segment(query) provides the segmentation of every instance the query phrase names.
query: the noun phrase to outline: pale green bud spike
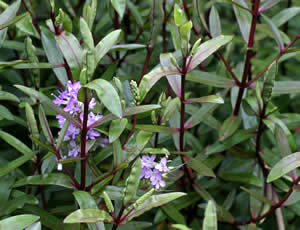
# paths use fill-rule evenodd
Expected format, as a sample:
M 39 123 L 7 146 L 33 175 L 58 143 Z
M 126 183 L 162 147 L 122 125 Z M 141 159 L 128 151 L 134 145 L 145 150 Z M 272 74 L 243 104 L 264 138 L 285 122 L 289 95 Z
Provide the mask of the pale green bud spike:
M 191 55 L 193 56 L 196 52 L 201 43 L 202 39 L 203 38 L 199 38 L 194 44 L 192 48 Z
M 110 198 L 108 194 L 104 191 L 103 190 L 103 195 L 106 206 L 109 212 L 112 213 L 114 212 L 114 207 Z
M 136 82 L 133 80 L 132 79 L 130 83 L 134 99 L 134 103 L 135 105 L 139 105 L 140 103 L 140 94 L 139 89 Z
M 119 92 L 119 93 L 122 99 L 123 95 L 123 89 L 121 81 L 116 77 L 113 77 L 113 80 L 114 84 Z
M 152 121 L 153 124 L 157 124 L 157 122 L 156 113 L 154 109 L 151 113 L 151 117 Z

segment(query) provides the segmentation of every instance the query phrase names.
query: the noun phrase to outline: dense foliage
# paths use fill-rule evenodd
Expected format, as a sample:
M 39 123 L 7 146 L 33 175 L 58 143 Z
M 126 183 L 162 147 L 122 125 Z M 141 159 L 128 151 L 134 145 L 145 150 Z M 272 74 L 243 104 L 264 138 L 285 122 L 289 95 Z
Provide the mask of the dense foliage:
M 39 230 L 43 229 L 88 230 L 177 229 L 181 230 L 196 229 L 210 230 L 225 229 L 259 229 L 300 230 L 300 151 L 300 126 L 299 101 L 300 85 L 299 74 L 300 6 L 298 0 L 66 0 L 22 0 L 8 1 L 0 0 L 0 70 L 0 230 Z

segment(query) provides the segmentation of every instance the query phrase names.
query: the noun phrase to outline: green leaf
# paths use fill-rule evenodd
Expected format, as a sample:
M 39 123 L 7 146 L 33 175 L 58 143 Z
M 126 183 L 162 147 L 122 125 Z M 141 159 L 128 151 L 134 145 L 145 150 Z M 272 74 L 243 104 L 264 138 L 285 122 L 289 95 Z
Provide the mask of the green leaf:
M 209 26 L 210 32 L 212 36 L 212 37 L 216 37 L 220 35 L 221 35 L 222 31 L 221 26 L 220 17 L 217 10 L 213 5 L 210 11 L 209 20 Z
M 6 22 L 7 23 L 0 24 L 0 30 L 4 30 L 3 29 L 15 24 L 16 23 L 21 20 L 25 18 L 25 17 L 29 15 L 29 13 L 27 12 L 25 13 L 24 13 L 15 17 L 14 17 Z
M 127 5 L 129 10 L 131 11 L 132 15 L 135 19 L 137 23 L 140 27 L 142 27 L 144 23 L 143 22 L 142 16 L 141 15 L 139 11 L 137 6 L 134 5 L 136 4 L 133 4 L 131 0 L 127 0 Z
M 111 143 L 115 141 L 122 133 L 126 127 L 128 120 L 125 118 L 121 119 L 113 120 L 110 125 L 109 132 L 109 142 Z
M 261 14 L 264 19 L 267 23 L 268 25 L 271 29 L 273 33 L 275 39 L 281 51 L 284 49 L 284 44 L 282 38 L 281 40 L 280 32 L 279 30 L 273 22 L 273 21 L 263 14 Z
M 101 221 L 108 222 L 112 222 L 112 217 L 105 211 L 97 209 L 80 209 L 70 214 L 64 219 L 64 223 L 70 223 L 68 224 L 75 223 L 95 223 Z
M 124 15 L 126 7 L 126 0 L 111 0 L 111 2 L 114 8 L 117 12 L 118 13 L 120 18 L 122 19 Z
M 178 211 L 175 206 L 171 204 L 167 204 L 161 207 L 164 212 L 165 213 L 177 223 L 180 224 L 186 224 L 185 221 L 185 219 L 183 215 Z
M 56 65 L 54 64 L 64 63 L 63 57 L 61 52 L 56 45 L 56 41 L 54 39 L 54 34 L 47 30 L 43 30 L 41 40 L 42 40 L 42 44 L 48 60 L 50 63 Z M 53 68 L 53 70 L 58 79 L 62 84 L 64 86 L 68 85 L 67 84 L 68 79 L 66 71 L 64 67 L 60 67 L 62 68 Z
M 42 228 L 41 222 L 36 222 L 38 223 L 33 223 L 33 224 L 26 228 L 26 230 L 41 230 Z
M 224 101 L 222 97 L 214 95 L 210 95 L 208 96 L 201 97 L 199 98 L 195 98 L 187 99 L 183 102 L 186 103 L 209 103 L 224 104 Z
M 79 42 L 76 37 L 72 34 L 66 31 L 65 31 L 55 36 L 55 40 L 56 40 L 58 46 L 66 60 L 71 69 L 74 78 L 78 80 L 82 66 L 84 54 Z
M 87 23 L 84 19 L 85 18 L 80 18 L 80 31 L 83 38 L 83 41 L 86 47 L 91 51 L 95 50 L 94 49 L 94 42 L 92 34 Z
M 187 22 L 186 14 L 185 13 L 183 9 L 182 10 L 178 4 L 175 4 L 174 9 L 174 19 L 175 25 L 179 27 L 180 26 Z
M 163 1 L 159 0 L 153 0 L 152 3 L 152 8 L 150 18 L 152 23 L 150 35 L 149 45 L 150 47 L 154 47 L 156 43 L 158 37 L 161 31 L 162 25 L 164 20 Z
M 234 134 L 236 132 L 240 125 L 241 121 L 238 116 L 231 116 L 227 118 L 222 125 L 219 131 L 219 137 L 220 141 L 223 141 Z
M 139 158 L 137 158 L 132 167 L 131 172 L 129 176 L 126 181 L 126 185 L 124 193 L 124 199 L 123 204 L 126 206 L 135 196 L 139 185 L 141 172 L 141 159 Z
M 48 123 L 45 113 L 43 109 L 42 105 L 39 105 L 39 119 L 40 123 L 43 133 L 45 136 L 47 140 L 50 144 L 54 143 L 53 140 L 53 136 Z
M 275 81 L 274 87 L 273 90 L 273 95 L 276 96 L 284 94 L 299 94 L 300 92 L 300 81 Z
M 179 27 L 179 31 L 181 40 L 181 48 L 182 56 L 186 56 L 188 54 L 189 50 L 189 43 L 191 30 L 193 26 L 191 21 L 189 21 Z
M 19 215 L 7 218 L 0 221 L 0 229 L 2 230 L 9 229 L 18 230 L 22 230 L 26 228 L 32 224 L 40 219 L 40 218 L 41 217 L 32 215 L 25 214 L 23 215 Z
M 3 91 L 0 90 L 0 100 L 10 101 L 19 103 L 20 101 L 18 97 L 11 93 L 10 93 Z
M 143 44 L 137 44 L 131 43 L 133 44 L 125 44 L 115 45 L 111 47 L 110 52 L 121 51 L 135 50 L 140 49 L 147 48 L 147 46 Z
M 82 191 L 77 191 L 73 193 L 73 194 L 76 200 L 80 207 L 80 209 L 98 209 L 98 208 L 97 204 L 95 200 L 88 192 Z M 88 224 L 89 229 L 91 230 L 95 230 L 99 229 L 104 228 L 104 226 L 103 222 L 99 221 L 98 223 L 92 224 Z M 95 226 L 96 224 L 97 226 L 97 227 Z M 98 227 L 99 224 L 99 228 Z
M 170 202 L 183 196 L 187 194 L 179 192 L 173 192 L 175 193 L 170 193 L 158 195 L 153 195 L 149 198 L 145 200 L 142 204 L 137 205 L 134 209 L 130 214 L 128 214 L 128 210 L 124 212 L 122 217 L 123 217 L 126 215 L 128 216 L 123 220 L 122 224 L 125 223 L 129 222 L 132 219 L 141 215 L 147 211 L 151 210 L 153 208 L 158 207 L 165 204 Z M 129 209 L 131 207 L 130 205 Z
M 108 81 L 101 79 L 97 79 L 93 81 L 84 86 L 88 88 L 96 91 L 97 95 L 101 101 L 109 111 L 115 115 L 120 118 L 122 118 L 122 108 L 120 98 L 117 92 L 113 86 Z
M 221 88 L 230 88 L 234 86 L 235 84 L 236 83 L 232 80 L 226 78 L 220 77 L 212 73 L 205 72 L 197 70 L 193 70 L 193 71 L 187 74 L 186 76 L 186 80 L 203 84 L 210 86 Z
M 81 123 L 73 118 L 70 114 L 65 112 L 55 104 L 46 96 L 40 92 L 25 86 L 19 85 L 15 85 L 15 87 L 19 89 L 24 92 L 24 93 L 33 97 L 39 100 L 43 103 L 44 103 L 50 107 L 55 111 L 60 114 L 65 118 L 70 121 L 75 125 L 78 127 L 81 127 Z
M 29 129 L 32 136 L 36 138 L 39 138 L 39 132 L 37 124 L 35 117 L 34 112 L 32 108 L 29 104 L 30 103 L 25 103 L 25 109 L 26 117 Z
M 122 30 L 115 30 L 107 35 L 99 42 L 95 48 L 96 65 L 98 64 L 101 59 L 112 47 L 112 46 L 116 44 L 119 38 L 121 31 Z
M 31 156 L 32 152 L 32 150 L 18 139 L 15 137 L 1 130 L 0 131 L 0 137 L 10 145 L 23 154 L 29 156 Z
M 233 38 L 232 36 L 227 36 L 221 35 L 217 37 L 209 40 L 201 44 L 197 49 L 196 53 L 191 57 L 192 59 L 189 66 L 188 67 L 188 72 L 189 72 L 194 69 L 211 55 L 215 52 L 221 47 L 230 42 Z
M 178 129 L 169 127 L 162 126 L 156 125 L 144 125 L 140 124 L 142 125 L 136 125 L 135 128 L 138 129 L 149 132 L 153 132 L 153 133 L 157 132 L 162 133 L 174 133 L 179 132 Z
M 296 152 L 296 153 L 291 154 L 281 159 L 271 170 L 268 176 L 267 181 L 269 183 L 283 176 L 293 170 L 299 167 L 300 167 L 300 152 Z
M 2 105 L 0 105 L 0 117 L 4 118 L 8 120 L 13 120 L 13 116 L 14 117 L 12 113 L 5 107 Z
M 213 170 L 206 166 L 204 163 L 197 159 L 193 158 L 188 158 L 186 161 L 188 166 L 192 168 L 194 170 L 199 174 L 204 176 L 215 177 L 217 177 L 216 176 L 213 171 Z
M 62 186 L 68 188 L 73 188 L 70 181 L 69 177 L 61 173 L 49 173 L 51 174 L 46 174 L 33 176 L 29 176 L 21 179 L 14 184 L 14 187 L 18 187 L 26 185 L 55 185 Z
M 151 222 L 137 221 L 132 221 L 124 225 L 119 226 L 118 229 L 119 230 L 129 230 L 136 229 L 140 230 L 148 228 L 152 226 L 152 223 Z
M 233 5 L 234 12 L 237 19 L 240 30 L 243 38 L 246 43 L 247 45 L 249 37 L 252 18 L 251 14 L 247 11 L 235 5 Z M 246 8 L 248 8 L 247 3 L 243 0 L 235 0 L 235 2 L 242 6 Z
M 0 177 L 1 177 L 7 174 L 13 170 L 17 168 L 22 165 L 28 161 L 32 159 L 32 157 L 38 152 L 33 153 L 33 152 L 29 153 L 28 153 L 25 155 L 16 159 L 16 160 L 11 161 L 7 164 L 6 164 L 0 168 Z
M 252 195 L 255 199 L 264 203 L 266 203 L 270 205 L 272 205 L 272 201 L 265 197 L 263 195 L 259 193 L 254 190 L 248 189 L 244 187 L 241 187 L 241 189 L 250 194 L 251 197 Z
M 215 201 L 209 200 L 207 206 L 205 210 L 205 214 L 203 222 L 203 230 L 217 230 L 217 215 L 216 206 L 214 202 Z
M 17 0 L 2 12 L 0 16 L 0 24 L 4 24 L 8 22 L 8 21 L 13 19 L 16 15 L 19 9 L 21 4 L 21 0 Z M 6 38 L 6 36 L 8 28 L 4 28 L 3 30 L 0 30 L 0 47 L 1 47 L 3 42 Z
M 142 102 L 149 90 L 153 87 L 156 82 L 160 80 L 163 76 L 171 75 L 180 74 L 178 70 L 175 68 L 165 67 L 161 67 L 161 66 L 159 67 L 152 70 L 152 71 L 145 75 L 144 76 L 139 86 L 140 92 L 140 102 Z
M 284 24 L 288 21 L 295 16 L 300 13 L 300 7 L 290 7 L 292 8 L 287 8 L 282 10 L 272 18 L 272 20 L 277 27 L 279 27 Z
M 280 2 L 282 0 L 268 0 L 264 1 L 263 5 L 259 8 L 258 12 L 260 12 L 260 13 L 272 7 Z

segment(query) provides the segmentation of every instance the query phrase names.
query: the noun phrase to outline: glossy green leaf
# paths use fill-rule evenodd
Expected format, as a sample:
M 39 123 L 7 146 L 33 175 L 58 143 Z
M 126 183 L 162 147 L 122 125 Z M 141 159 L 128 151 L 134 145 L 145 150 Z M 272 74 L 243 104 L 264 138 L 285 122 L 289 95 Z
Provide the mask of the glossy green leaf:
M 32 215 L 26 214 L 22 215 L 13 216 L 0 221 L 0 229 L 2 230 L 7 229 L 22 230 L 26 228 L 32 224 L 40 219 L 40 218 L 41 217 Z
M 284 44 L 282 39 L 280 35 L 280 32 L 276 26 L 273 22 L 273 21 L 263 14 L 261 14 L 264 19 L 267 23 L 271 30 L 272 30 L 273 34 L 278 46 L 279 46 L 280 50 L 283 50 L 284 48 Z
M 240 125 L 241 121 L 238 116 L 231 116 L 227 118 L 222 125 L 219 131 L 219 138 L 222 142 L 223 141 L 234 134 L 236 132 Z
M 149 91 L 154 85 L 157 82 L 164 76 L 180 74 L 178 70 L 176 68 L 164 67 L 159 67 L 154 69 L 144 76 L 139 86 L 140 92 L 140 101 L 142 102 L 146 95 Z
M 41 230 L 42 228 L 41 222 L 36 222 L 38 223 L 33 223 L 33 224 L 26 228 L 26 230 Z
M 190 36 L 191 30 L 193 26 L 191 21 L 188 21 L 179 27 L 179 31 L 181 40 L 181 48 L 182 56 L 184 56 L 188 55 L 189 50 L 189 46 Z
M 230 88 L 234 86 L 235 85 L 234 81 L 229 79 L 220 77 L 212 73 L 205 72 L 197 70 L 193 70 L 193 71 L 187 74 L 186 76 L 186 80 L 203 84 L 210 86 L 221 88 Z
M 261 194 L 257 192 L 254 190 L 248 189 L 244 187 L 242 187 L 240 188 L 251 195 L 249 196 L 253 196 L 256 200 L 266 203 L 270 205 L 272 205 L 272 201 L 267 198 Z
M 32 153 L 26 153 L 26 155 L 20 157 L 12 161 L 11 161 L 0 168 L 0 177 L 1 177 L 7 174 L 13 170 L 17 168 L 33 158 L 35 156 L 36 152 L 35 153 L 31 152 Z
M 75 223 L 95 223 L 100 221 L 111 222 L 112 222 L 112 217 L 105 211 L 97 209 L 80 209 L 70 214 L 64 219 L 64 223 L 70 223 L 68 224 Z
M 132 200 L 135 195 L 139 185 L 141 172 L 141 160 L 142 159 L 138 158 L 137 159 L 134 163 L 131 169 L 131 172 L 129 176 L 126 181 L 126 187 L 124 193 L 124 199 L 123 204 L 126 205 Z
M 219 229 L 216 227 L 218 226 L 217 221 L 217 215 L 216 206 L 214 202 L 215 201 L 210 200 L 209 202 L 208 200 L 207 208 L 206 206 L 205 213 L 203 223 L 203 230 L 215 230 Z
M 115 45 L 111 47 L 110 52 L 119 51 L 126 51 L 133 50 L 142 49 L 146 48 L 146 45 L 140 44 L 121 44 L 119 45 Z
M 162 133 L 174 133 L 179 132 L 178 129 L 174 128 L 167 127 L 163 126 L 153 125 L 136 125 L 135 128 L 138 129 L 149 132 L 153 132 L 153 133 L 157 132 Z
M 266 0 L 259 9 L 259 10 L 257 11 L 262 12 L 272 7 L 280 2 L 282 0 Z
M 199 174 L 204 176 L 215 177 L 216 177 L 212 169 L 211 169 L 202 162 L 200 160 L 193 158 L 188 158 L 187 162 L 186 160 L 188 166 L 192 168 L 194 170 Z
M 73 188 L 71 184 L 71 182 L 68 176 L 60 173 L 53 173 L 49 174 L 46 174 L 33 176 L 29 176 L 19 180 L 14 184 L 14 187 L 18 187 L 26 185 L 56 185 L 68 188 Z
M 124 0 L 111 0 L 111 2 L 114 8 L 117 12 L 120 18 L 122 19 L 124 15 L 126 7 L 126 2 L 128 1 Z
M 224 101 L 222 97 L 214 95 L 209 95 L 211 96 L 206 96 L 198 98 L 194 98 L 188 99 L 185 100 L 185 103 L 209 103 L 224 104 Z
M 271 170 L 268 176 L 267 181 L 268 183 L 273 181 L 283 176 L 293 170 L 299 167 L 300 167 L 300 152 L 296 152 L 296 153 L 291 154 L 281 159 Z
M 36 138 L 39 138 L 39 132 L 37 124 L 35 117 L 34 112 L 31 106 L 27 103 L 25 105 L 25 111 L 28 125 L 31 135 Z
M 16 23 L 21 20 L 25 18 L 25 17 L 29 15 L 29 13 L 27 12 L 25 13 L 24 13 L 15 17 L 14 17 L 6 22 L 7 23 L 0 24 L 0 30 L 4 30 L 3 29 L 15 24 Z
M 152 3 L 152 8 L 151 13 L 150 15 L 152 24 L 151 28 L 150 37 L 149 43 L 150 47 L 154 47 L 156 45 L 157 39 L 161 30 L 162 25 L 164 20 L 163 1 L 159 0 L 153 0 Z
M 299 94 L 300 92 L 300 81 L 275 81 L 274 87 L 273 90 L 273 95 L 276 96 L 284 94 Z
M 109 142 L 111 143 L 115 141 L 122 133 L 126 127 L 128 120 L 125 118 L 121 119 L 113 120 L 110 125 L 109 132 Z
M 188 72 L 189 72 L 194 69 L 211 55 L 215 52 L 221 47 L 225 45 L 230 42 L 233 38 L 232 36 L 227 36 L 221 35 L 217 37 L 216 37 L 201 44 L 197 49 L 195 54 L 191 57 L 192 59 L 189 66 L 188 67 Z
M 300 13 L 300 7 L 290 7 L 292 8 L 287 8 L 282 10 L 272 18 L 272 20 L 277 27 L 279 27 L 284 24 L 292 18 L 296 16 L 296 15 Z
M 210 32 L 212 36 L 212 37 L 216 37 L 220 35 L 221 35 L 222 31 L 221 27 L 221 23 L 219 14 L 217 10 L 213 5 L 210 11 L 209 20 L 209 24 Z
M 20 152 L 25 155 L 31 156 L 32 152 L 32 150 L 18 139 L 15 137 L 1 130 L 0 131 L 0 137 L 10 145 Z
M 42 33 L 42 37 L 41 38 L 43 47 L 46 54 L 47 58 L 50 63 L 56 65 L 54 64 L 64 63 L 63 57 L 61 52 L 56 45 L 56 41 L 54 39 L 54 35 L 48 31 L 44 30 Z M 60 67 L 62 68 L 53 68 L 53 70 L 56 75 L 58 79 L 62 84 L 62 85 L 66 86 L 67 84 L 68 79 L 66 71 L 64 67 Z
M 48 123 L 43 107 L 40 104 L 39 108 L 39 112 L 38 117 L 39 115 L 39 120 L 43 133 L 45 136 L 48 142 L 51 143 L 53 142 L 53 136 Z
M 18 0 L 13 3 L 1 13 L 0 18 L 0 24 L 4 24 L 8 22 L 8 21 L 13 19 L 16 15 L 19 9 L 21 4 L 21 0 Z M 1 46 L 3 42 L 6 38 L 6 36 L 8 28 L 4 28 L 4 29 L 0 31 L 0 46 Z
M 80 18 L 80 31 L 83 38 L 83 41 L 85 45 L 88 49 L 92 51 L 93 49 L 94 51 L 94 42 L 92 34 L 87 23 L 84 19 L 85 18 Z
M 73 76 L 75 79 L 79 79 L 80 72 L 82 67 L 83 60 L 84 54 L 83 56 L 83 51 L 78 40 L 77 39 L 74 35 L 66 31 L 65 31 L 55 36 L 55 39 L 59 48 L 61 51 L 71 69 Z
M 119 38 L 121 31 L 122 30 L 115 30 L 107 35 L 99 42 L 95 48 L 96 64 L 97 65 L 104 55 L 112 48 L 112 46 L 116 44 Z
M 109 111 L 115 115 L 120 118 L 122 118 L 122 108 L 119 96 L 117 92 L 113 86 L 108 81 L 101 79 L 97 79 L 84 86 L 90 89 L 92 89 L 96 91 L 97 95 L 101 101 Z
M 174 21 L 177 27 L 178 26 L 182 25 L 187 22 L 186 14 L 185 13 L 183 9 L 181 9 L 181 7 L 177 4 L 175 4 L 174 9 Z
M 161 208 L 164 212 L 165 213 L 174 221 L 179 224 L 186 224 L 185 221 L 185 219 L 183 215 L 178 211 L 174 205 L 173 205 L 169 203 L 170 204 L 167 204 L 161 207 Z
M 13 120 L 14 115 L 13 117 L 13 115 L 5 106 L 1 105 L 0 106 L 0 117 L 4 118 L 8 120 Z
M 11 102 L 15 102 L 19 103 L 20 101 L 18 97 L 17 97 L 13 94 L 8 92 L 2 91 L 0 89 L 0 100 L 11 101 Z
M 248 42 L 250 31 L 251 24 L 252 18 L 251 14 L 247 11 L 235 5 L 233 5 L 234 12 L 237 19 L 238 24 L 243 38 L 246 43 L 247 45 L 248 43 Z M 248 8 L 247 3 L 243 0 L 235 0 L 235 2 L 242 6 L 246 8 Z
M 126 223 L 132 219 L 141 215 L 147 211 L 151 210 L 153 208 L 158 207 L 183 196 L 186 195 L 185 193 L 175 192 L 171 193 L 170 193 L 158 195 L 153 195 L 149 198 L 145 200 L 142 204 L 139 205 L 128 215 L 127 216 L 123 222 Z M 126 215 L 128 211 L 127 212 L 125 211 L 123 215 L 124 216 Z

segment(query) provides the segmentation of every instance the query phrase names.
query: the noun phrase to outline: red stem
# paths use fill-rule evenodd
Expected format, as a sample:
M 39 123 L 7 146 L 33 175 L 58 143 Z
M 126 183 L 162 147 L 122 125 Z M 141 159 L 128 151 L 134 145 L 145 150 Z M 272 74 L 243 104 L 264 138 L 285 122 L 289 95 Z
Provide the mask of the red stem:
M 246 60 L 245 62 L 243 75 L 241 85 L 239 89 L 237 101 L 234 110 L 233 115 L 236 116 L 238 115 L 240 108 L 244 91 L 247 85 L 247 78 L 251 70 L 250 69 L 251 64 L 250 62 L 252 58 L 254 53 L 252 50 L 254 43 L 254 38 L 256 27 L 257 22 L 258 12 L 260 1 L 261 0 L 255 0 L 253 8 L 252 21 L 251 26 L 248 43 L 247 46 Z

